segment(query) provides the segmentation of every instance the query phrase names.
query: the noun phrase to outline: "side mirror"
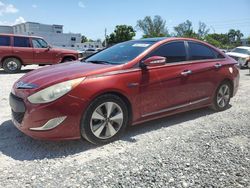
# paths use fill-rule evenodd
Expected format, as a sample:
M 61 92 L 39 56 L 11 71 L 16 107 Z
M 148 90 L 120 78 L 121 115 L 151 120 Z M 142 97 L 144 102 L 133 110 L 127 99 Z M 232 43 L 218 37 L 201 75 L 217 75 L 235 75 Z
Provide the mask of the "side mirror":
M 149 66 L 150 67 L 161 66 L 165 64 L 166 62 L 166 58 L 161 56 L 154 56 L 150 57 L 145 60 L 141 62 L 141 66 L 145 68 L 145 67 Z
M 46 51 L 50 51 L 52 47 L 53 46 L 48 45 L 46 49 Z

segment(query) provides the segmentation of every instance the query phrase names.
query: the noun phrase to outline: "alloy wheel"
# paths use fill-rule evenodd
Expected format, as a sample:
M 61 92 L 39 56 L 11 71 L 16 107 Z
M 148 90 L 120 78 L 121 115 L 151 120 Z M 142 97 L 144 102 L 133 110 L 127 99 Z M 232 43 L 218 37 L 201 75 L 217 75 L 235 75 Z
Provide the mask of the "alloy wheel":
M 12 71 L 14 71 L 18 68 L 18 64 L 14 61 L 9 61 L 7 64 L 7 68 Z
M 98 138 L 101 139 L 108 139 L 112 137 L 119 131 L 122 126 L 124 117 L 123 112 L 121 108 L 117 103 L 113 102 L 105 102 L 99 106 L 93 111 L 92 116 L 90 120 L 90 125 L 92 133 Z
M 223 108 L 228 105 L 230 98 L 230 89 L 228 85 L 226 84 L 225 84 L 221 86 L 218 92 L 217 97 L 217 103 L 220 108 Z

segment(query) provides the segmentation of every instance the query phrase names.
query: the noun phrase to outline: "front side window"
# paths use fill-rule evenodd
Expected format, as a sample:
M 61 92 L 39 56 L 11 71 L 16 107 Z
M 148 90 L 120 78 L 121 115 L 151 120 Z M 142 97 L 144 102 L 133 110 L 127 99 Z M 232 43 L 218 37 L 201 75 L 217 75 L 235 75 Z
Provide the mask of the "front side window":
M 0 36 L 0 46 L 10 46 L 10 37 L 8 36 Z
M 48 48 L 48 46 L 47 42 L 42 39 L 33 38 L 32 40 L 32 44 L 34 48 Z
M 199 60 L 210 59 L 214 59 L 216 58 L 213 50 L 206 46 L 205 45 L 193 42 L 188 42 L 189 46 L 189 59 L 192 60 Z
M 168 43 L 161 46 L 157 49 L 151 53 L 150 53 L 149 57 L 155 56 L 159 56 L 166 57 L 167 61 L 167 63 L 179 62 L 187 60 L 186 59 L 186 52 L 184 42 L 170 42 L 172 43 Z
M 14 47 L 30 47 L 30 45 L 29 38 L 27 37 L 14 37 Z

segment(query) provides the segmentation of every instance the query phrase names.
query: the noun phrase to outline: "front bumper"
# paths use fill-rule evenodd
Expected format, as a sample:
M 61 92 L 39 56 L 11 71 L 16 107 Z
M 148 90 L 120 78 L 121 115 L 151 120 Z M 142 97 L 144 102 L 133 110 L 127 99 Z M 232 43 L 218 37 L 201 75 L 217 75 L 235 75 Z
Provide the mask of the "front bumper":
M 25 98 L 18 96 L 18 92 L 15 96 L 12 92 L 9 98 L 9 102 L 11 107 L 12 113 L 12 120 L 15 126 L 22 132 L 29 136 L 37 139 L 52 140 L 58 140 L 81 139 L 80 128 L 81 119 L 83 112 L 87 105 L 87 101 L 78 98 L 70 95 L 66 95 L 55 101 L 50 103 L 36 105 L 32 104 Z M 60 118 L 61 117 L 67 117 L 56 126 L 54 128 L 46 130 L 40 130 L 39 128 L 43 127 L 47 123 L 56 118 Z

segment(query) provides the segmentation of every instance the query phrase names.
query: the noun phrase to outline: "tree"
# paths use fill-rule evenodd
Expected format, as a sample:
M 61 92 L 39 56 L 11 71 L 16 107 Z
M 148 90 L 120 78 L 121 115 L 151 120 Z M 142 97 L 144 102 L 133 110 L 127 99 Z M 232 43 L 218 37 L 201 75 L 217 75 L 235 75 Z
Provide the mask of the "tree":
M 136 34 L 136 33 L 132 26 L 122 25 L 117 25 L 113 33 L 112 33 L 106 38 L 108 45 L 112 45 L 118 43 L 130 40 L 134 39 L 133 38 Z
M 81 43 L 84 43 L 88 41 L 87 37 L 83 35 L 82 35 L 81 39 Z
M 199 38 L 202 39 L 204 39 L 206 37 L 210 30 L 211 29 L 207 28 L 207 25 L 203 22 L 199 22 L 199 24 L 198 33 L 197 33 Z
M 96 42 L 102 43 L 102 40 L 101 39 L 97 39 Z
M 228 35 L 228 38 L 231 45 L 236 46 L 240 45 L 241 43 L 241 39 L 244 35 L 242 34 L 240 30 L 238 30 L 230 29 L 227 35 Z
M 186 21 L 182 23 L 175 27 L 174 28 L 175 33 L 177 34 L 174 34 L 178 37 L 183 37 L 198 38 L 197 34 L 194 31 L 192 26 L 192 22 L 188 20 L 186 20 Z
M 212 33 L 214 34 L 209 34 L 205 37 L 205 41 L 206 41 L 211 44 L 217 47 L 222 48 L 232 48 L 232 47 L 229 41 L 228 34 L 224 34 Z
M 166 27 L 166 21 L 161 18 L 160 16 L 156 15 L 153 19 L 149 16 L 147 16 L 142 20 L 138 20 L 137 23 L 136 28 L 144 33 L 143 38 L 160 37 L 162 37 L 169 36 L 168 31 Z
M 250 35 L 247 39 L 247 43 L 250 44 Z

